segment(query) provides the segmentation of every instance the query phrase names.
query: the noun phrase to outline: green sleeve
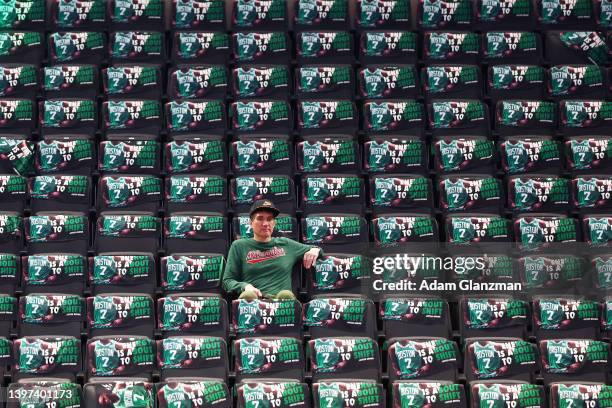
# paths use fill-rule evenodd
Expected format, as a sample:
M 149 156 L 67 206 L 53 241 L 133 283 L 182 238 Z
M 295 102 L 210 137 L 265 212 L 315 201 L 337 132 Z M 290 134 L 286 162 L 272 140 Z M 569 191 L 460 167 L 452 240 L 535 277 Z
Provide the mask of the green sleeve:
M 320 252 L 318 257 L 323 257 L 323 250 L 319 247 L 300 243 L 291 239 L 287 239 L 288 246 L 290 250 L 296 257 L 301 259 L 306 252 L 313 248 L 319 248 Z
M 237 248 L 238 245 L 235 241 L 230 248 L 222 280 L 222 287 L 225 292 L 230 293 L 240 293 L 248 283 L 241 281 L 241 264 Z

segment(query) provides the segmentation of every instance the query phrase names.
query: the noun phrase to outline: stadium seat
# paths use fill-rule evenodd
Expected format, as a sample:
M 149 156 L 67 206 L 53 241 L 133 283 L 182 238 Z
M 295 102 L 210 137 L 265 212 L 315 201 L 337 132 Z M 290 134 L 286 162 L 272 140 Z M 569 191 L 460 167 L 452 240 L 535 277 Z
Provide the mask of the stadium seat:
M 391 341 L 391 339 L 405 337 L 411 333 L 417 333 L 424 336 L 433 337 L 450 338 L 451 332 L 451 323 L 449 306 L 448 301 L 441 298 L 432 296 L 400 295 L 385 295 L 380 302 L 379 315 L 382 321 L 384 335 L 387 341 Z
M 107 293 L 140 293 L 153 294 L 157 285 L 156 266 L 155 258 L 152 253 L 140 252 L 100 252 L 90 259 L 89 287 L 93 295 L 97 295 Z
M 421 83 L 425 98 L 429 100 L 433 98 L 464 98 L 468 99 L 473 98 L 477 99 L 482 97 L 482 81 L 480 68 L 476 65 L 429 65 L 421 69 Z
M 405 174 L 395 174 L 393 175 L 373 175 L 369 177 L 369 195 L 368 200 L 373 212 L 378 215 L 386 213 L 409 212 L 421 212 L 430 213 L 433 206 L 433 194 L 431 182 L 428 178 L 421 176 Z
M 295 89 L 294 93 L 300 100 L 307 100 L 333 97 L 345 99 L 353 97 L 354 91 L 354 74 L 352 66 L 348 64 L 302 64 L 297 66 L 294 73 L 295 83 Z
M 303 141 L 296 142 L 296 170 L 302 174 L 319 173 L 323 174 L 334 173 L 343 173 L 356 174 L 359 170 L 361 161 L 359 145 L 352 135 L 340 135 L 338 136 L 315 136 L 305 137 Z
M 172 58 L 176 63 L 184 63 L 195 64 L 204 62 L 209 63 L 225 63 L 229 57 L 230 49 L 230 36 L 226 32 L 222 32 L 218 29 L 226 30 L 225 24 L 221 22 L 222 28 L 217 22 L 217 27 L 210 26 L 208 31 L 182 31 L 173 33 Z M 188 25 L 201 23 L 194 19 Z M 200 28 L 198 27 L 187 27 L 190 28 Z
M 38 146 L 41 150 L 37 166 L 39 171 L 61 171 L 63 166 L 56 166 L 60 163 L 67 167 L 91 167 L 95 164 L 94 149 L 92 149 L 93 141 L 88 139 L 94 135 L 97 129 L 98 117 L 98 104 L 95 99 L 75 98 L 63 98 L 59 99 L 46 99 L 38 103 L 39 121 L 40 132 L 44 137 L 43 143 Z M 79 132 L 83 136 L 73 137 L 66 134 Z M 90 147 L 86 148 L 78 142 L 80 138 Z M 78 164 L 79 158 L 83 159 L 83 164 Z M 68 155 L 64 153 L 73 153 Z M 86 153 L 90 154 L 89 158 Z M 54 135 L 58 135 L 57 139 Z
M 362 217 L 340 213 L 318 213 L 316 214 L 311 214 L 301 218 L 301 241 L 306 244 L 321 246 L 325 252 L 361 252 L 368 240 L 368 231 L 366 222 Z
M 600 306 L 599 302 L 582 297 L 565 295 L 561 296 L 548 296 L 544 295 L 533 299 L 533 331 L 537 340 L 556 339 L 598 339 L 600 331 Z
M 401 29 L 391 30 L 365 30 L 360 34 L 358 59 L 363 63 L 387 63 L 391 62 L 396 63 L 415 63 L 418 59 L 418 38 L 417 33 L 410 32 L 407 28 Z
M 604 214 L 600 214 L 586 215 L 582 216 L 580 220 L 582 225 L 582 233 L 583 239 L 587 246 L 596 249 L 608 249 L 612 244 L 612 238 L 610 235 L 610 220 L 612 214 L 608 213 Z
M 379 246 L 392 246 L 404 243 L 437 243 L 439 239 L 439 227 L 436 219 L 429 215 L 409 213 L 397 213 L 383 214 L 372 219 L 370 229 L 370 233 L 373 238 L 374 243 Z
M 570 65 L 556 65 L 549 68 L 547 78 L 547 83 L 548 95 L 557 101 L 562 99 L 589 98 L 601 99 L 605 98 L 606 90 L 604 85 L 605 79 L 605 70 L 594 64 L 574 64 Z
M 323 175 L 313 174 L 308 174 L 301 177 L 302 182 L 301 187 L 302 194 L 301 199 L 301 209 L 305 214 L 318 213 L 322 211 L 342 212 L 348 214 L 362 214 L 364 209 L 365 195 L 365 189 L 364 180 L 356 174 L 327 174 Z
M 208 100 L 204 101 L 187 99 L 188 100 L 172 100 L 164 105 L 164 114 L 166 121 L 165 127 L 167 128 L 169 133 L 173 135 L 185 133 L 208 132 L 213 133 L 223 131 L 226 127 L 226 108 L 223 100 Z
M 219 282 L 222 275 L 225 264 L 225 258 L 223 254 L 219 253 L 177 253 L 161 258 L 161 289 L 166 293 L 193 291 L 220 292 Z
M 433 161 L 434 169 L 440 173 L 454 173 L 468 171 L 476 173 L 488 173 L 495 167 L 497 158 L 494 141 L 482 136 L 463 136 L 459 137 L 455 136 L 449 137 L 440 136 L 432 139 Z
M 223 65 L 213 64 L 179 64 L 168 69 L 168 78 L 167 95 L 171 98 L 182 98 L 186 99 L 199 98 L 222 98 L 227 95 L 229 82 L 228 76 L 227 67 Z
M 161 234 L 161 220 L 151 213 L 141 212 L 104 212 L 99 214 L 96 225 L 95 243 L 94 244 L 98 253 L 127 251 L 134 252 L 156 252 L 160 244 Z
M 280 378 L 299 381 L 303 381 L 305 367 L 303 359 L 304 355 L 301 341 L 288 337 L 256 337 L 250 338 L 237 339 L 232 346 L 236 383 L 246 380 L 262 378 Z
M 545 79 L 546 69 L 537 65 L 501 65 L 489 65 L 487 72 L 487 93 L 492 102 L 492 106 L 497 106 L 498 101 L 507 100 L 540 100 L 544 99 Z M 538 61 L 532 61 L 531 64 Z
M 174 213 L 164 219 L 164 235 L 165 249 L 167 253 L 188 252 L 197 252 L 202 249 L 202 245 L 206 244 L 206 251 L 225 254 L 227 251 L 229 235 L 227 217 L 219 213 L 207 212 L 182 212 L 180 213 Z
M 126 61 L 123 63 L 112 63 L 106 68 L 101 70 L 101 80 L 103 89 L 106 95 L 110 98 L 116 99 L 147 98 L 160 98 L 162 93 L 162 89 L 159 85 L 162 80 L 162 73 L 160 69 L 159 64 L 138 62 L 135 64 L 130 61 Z M 157 32 L 153 34 L 150 38 L 155 43 L 158 39 Z M 116 43 L 117 45 L 121 46 L 124 44 Z M 147 35 L 147 32 L 141 34 Z
M 324 256 L 318 258 L 313 267 L 307 270 L 306 286 L 310 297 L 317 295 L 340 294 L 355 294 L 362 293 L 363 288 L 367 286 L 370 279 L 370 274 L 368 270 L 368 259 L 360 254 L 325 253 Z
M 22 292 L 26 294 L 39 293 L 46 293 L 50 294 L 59 293 L 78 295 L 81 296 L 85 288 L 85 281 L 88 274 L 88 265 L 87 258 L 79 254 L 67 253 L 43 253 L 36 255 L 30 255 L 22 257 L 22 279 L 21 284 Z
M 168 295 L 157 300 L 157 326 L 161 333 L 162 337 L 176 336 L 181 334 L 197 336 L 202 335 L 220 337 L 226 339 L 229 333 L 228 308 L 226 301 L 217 295 L 208 293 L 183 293 Z
M 297 129 L 303 137 L 307 136 L 339 133 L 344 134 L 353 134 L 358 125 L 358 111 L 355 104 L 352 100 L 343 99 L 343 100 L 334 99 L 332 100 L 298 101 L 297 105 L 296 118 Z
M 482 34 L 482 48 L 483 60 L 490 64 L 512 63 L 515 64 L 538 64 L 542 62 L 543 54 L 542 39 L 538 33 L 530 31 L 489 31 Z M 510 30 L 514 30 L 517 28 L 511 27 Z
M 118 293 L 108 293 L 87 298 L 87 315 L 88 335 L 92 337 L 108 335 L 135 335 L 149 337 L 153 337 L 155 328 L 155 305 L 153 299 L 149 294 L 137 293 L 128 294 Z
M 280 408 L 296 407 L 297 408 L 306 408 L 311 406 L 311 399 L 310 388 L 307 384 L 283 379 L 258 379 L 254 380 L 245 380 L 236 385 L 237 400 L 236 405 L 237 408 L 245 408 L 249 407 L 256 401 L 265 404 L 274 402 Z
M 382 408 L 386 407 L 386 394 L 382 384 L 369 380 L 360 380 L 344 379 L 342 380 L 323 380 L 313 383 L 312 387 L 314 407 L 321 408 L 333 406 L 340 408 L 346 408 L 354 406 L 368 406 Z
M 92 139 L 91 135 L 83 134 L 72 135 L 70 134 L 47 135 L 43 139 L 36 143 L 35 168 L 37 174 L 42 175 L 56 173 L 86 175 L 85 176 L 91 175 L 92 171 L 96 164 L 95 145 Z
M 609 344 L 600 341 L 579 339 L 566 339 L 562 340 L 543 340 L 539 342 L 540 355 L 541 361 L 541 373 L 545 384 L 549 384 L 553 382 L 568 381 L 585 381 L 606 382 L 608 376 Z
M 163 125 L 163 116 L 161 104 L 159 100 L 151 99 L 132 99 L 126 100 L 110 99 L 102 103 L 102 109 L 101 122 L 103 131 L 108 135 L 115 133 L 134 132 L 146 134 L 158 134 Z
M 450 408 L 466 408 L 469 406 L 464 387 L 462 384 L 454 384 L 448 381 L 422 381 L 402 380 L 400 381 L 395 381 L 391 384 L 392 402 L 394 407 L 403 408 L 407 408 L 413 405 L 418 404 L 424 405 L 441 403 Z
M 85 405 L 97 408 L 109 404 L 124 403 L 133 406 L 145 405 L 154 405 L 154 384 L 146 378 L 134 377 L 125 377 L 105 378 L 101 377 L 99 378 L 91 378 L 83 387 L 83 393 Z
M 546 57 L 551 65 L 566 64 L 587 64 L 592 63 L 603 66 L 608 58 L 607 53 L 607 48 L 604 37 L 600 37 L 600 33 L 586 29 L 583 31 L 556 31 L 550 30 L 545 33 L 544 38 Z
M 463 339 L 474 337 L 487 338 L 506 337 L 525 338 L 530 320 L 530 310 L 529 303 L 517 298 L 501 295 L 481 295 L 479 296 L 462 297 L 459 301 L 459 313 L 460 333 Z
M 502 169 L 509 174 L 534 173 L 550 173 L 554 174 L 558 173 L 562 165 L 562 159 L 559 142 L 548 136 L 507 136 L 499 144 L 501 163 Z M 531 150 L 532 154 L 528 154 Z
M 450 175 L 446 176 L 441 176 L 436 183 L 436 188 L 441 209 L 444 213 L 477 212 L 499 214 L 501 206 L 503 205 L 503 189 L 499 180 L 493 177 L 484 175 Z
M 293 171 L 294 155 L 292 144 L 287 136 L 278 134 L 264 135 L 266 136 L 243 135 L 239 136 L 231 143 L 230 154 L 231 169 L 236 175 L 263 174 L 289 174 Z
M 98 183 L 97 206 L 100 211 L 108 211 L 117 210 L 134 211 L 155 212 L 160 206 L 162 199 L 163 188 L 161 179 L 157 177 L 144 175 L 105 175 L 100 178 Z
M 169 213 L 190 211 L 210 211 L 223 213 L 227 211 L 227 182 L 224 178 L 219 176 L 189 175 L 180 174 L 167 177 L 164 184 L 164 204 L 165 208 Z
M 80 64 L 76 65 L 66 64 L 60 64 L 54 65 L 50 64 L 50 66 L 43 67 L 41 71 L 41 82 L 42 94 L 45 99 L 54 98 L 78 98 L 95 99 L 98 93 L 100 81 L 98 67 L 91 64 Z
M 93 188 L 90 176 L 76 175 L 67 175 L 53 174 L 49 175 L 36 176 L 28 180 L 28 194 L 30 198 L 30 209 L 32 213 L 44 211 L 66 211 L 85 212 L 89 211 L 92 205 L 92 194 Z
M 565 382 L 553 383 L 549 385 L 550 401 L 550 408 L 558 408 L 569 404 L 574 406 L 593 404 L 601 404 L 606 398 L 607 387 L 604 383 L 575 381 L 577 382 Z
M 0 127 L 4 133 L 31 134 L 32 130 L 36 127 L 36 106 L 35 102 L 29 99 L 17 99 L 19 98 L 9 99 L 3 98 L 0 102 L 3 106 L 3 110 L 0 114 L 0 118 L 3 122 Z M 16 40 L 21 33 L 14 33 L 16 34 L 7 40 L 7 45 Z M 8 160 L 12 161 L 20 158 L 14 156 Z
M 257 299 L 253 300 L 239 299 L 232 300 L 232 328 L 237 338 L 245 338 L 270 336 L 293 337 L 299 339 L 302 337 L 302 305 L 296 299 Z
M 87 360 L 85 370 L 86 374 L 89 379 L 98 377 L 103 378 L 127 376 L 134 377 L 141 377 L 150 379 L 156 366 L 155 342 L 149 338 L 142 336 L 114 336 L 102 336 L 90 338 L 87 343 L 86 350 L 86 356 Z
M 517 338 L 500 337 L 490 340 L 486 338 L 471 338 L 465 339 L 464 371 L 467 381 L 494 379 L 516 380 L 534 383 L 539 361 L 536 345 Z
M 390 382 L 407 379 L 426 380 L 456 381 L 461 363 L 461 355 L 456 344 L 452 341 L 443 338 L 429 337 L 406 337 L 395 339 L 389 346 L 387 352 L 387 368 Z
M 501 380 L 488 380 L 486 381 L 475 381 L 470 384 L 471 403 L 471 407 L 490 406 L 503 406 L 507 403 L 512 404 L 525 404 L 525 406 L 546 407 L 546 394 L 544 388 L 540 385 L 527 383 L 523 381 Z
M 162 381 L 172 377 L 201 377 L 205 376 L 218 379 L 227 382 L 228 366 L 227 345 L 224 339 L 216 337 L 192 336 L 173 336 L 157 341 L 157 359 L 161 373 Z
M 51 293 L 42 293 L 40 294 L 32 294 L 19 297 L 19 306 L 18 333 L 20 337 L 45 335 L 46 336 L 68 336 L 79 338 L 83 331 L 86 311 L 85 306 L 85 300 L 79 296 L 74 295 Z
M 308 341 L 308 354 L 310 362 L 310 370 L 313 382 L 322 380 L 351 379 L 380 381 L 381 369 L 378 344 L 370 338 L 362 337 L 334 337 L 332 338 L 320 338 Z
M 364 124 L 364 132 L 378 134 L 387 134 L 423 136 L 425 121 L 425 108 L 421 102 L 407 99 L 397 100 L 386 99 L 384 100 L 366 100 L 363 105 L 363 109 L 362 113 Z
M 11 341 L 5 337 L 0 337 L 0 374 L 4 375 L 15 370 L 14 364 L 14 349 L 13 345 Z
M 215 175 L 224 176 L 227 168 L 227 150 L 225 144 L 220 136 L 206 135 L 191 135 L 174 135 L 171 140 L 164 145 L 164 168 L 168 174 L 191 173 L 204 173 L 208 175 Z
M 422 173 L 428 168 L 429 156 L 426 147 L 426 143 L 421 138 L 414 136 L 376 136 L 372 135 L 367 137 L 363 145 L 363 170 L 369 173 Z
M 27 245 L 29 254 L 51 253 L 72 253 L 86 256 L 89 248 L 89 222 L 85 214 L 77 212 L 41 212 L 24 219 L 24 227 Z
M 312 339 L 328 337 L 359 336 L 377 339 L 376 311 L 374 303 L 370 300 L 360 295 L 345 295 L 332 296 L 326 295 L 318 295 L 303 305 L 303 317 L 304 325 L 308 330 Z
M 522 284 L 528 291 L 535 292 L 554 293 L 554 291 L 565 290 L 577 288 L 587 288 L 584 284 L 588 274 L 583 266 L 582 259 L 574 255 L 544 254 L 541 255 L 535 254 L 525 256 L 518 258 L 518 273 Z
M 232 397 L 226 383 L 217 379 L 197 377 L 191 378 L 169 378 L 164 382 L 156 384 L 157 396 L 157 406 L 162 407 L 170 407 L 178 402 L 188 404 L 196 405 L 205 402 L 223 408 L 232 408 Z
M 149 62 L 149 63 L 162 61 L 166 59 L 166 43 L 164 33 L 157 31 L 111 31 L 109 34 L 109 60 L 111 63 L 130 62 Z
M 596 136 L 575 136 L 564 138 L 564 147 L 566 162 L 566 167 L 574 174 L 587 173 L 593 171 L 603 171 L 610 166 L 610 158 L 605 152 L 605 146 L 608 145 L 610 138 L 602 135 Z
M 13 381 L 30 378 L 55 378 L 66 379 L 74 383 L 77 375 L 82 371 L 81 342 L 78 338 L 67 336 L 38 336 L 20 337 L 13 342 L 13 356 L 12 377 Z
M 34 379 L 23 379 L 17 382 L 8 384 L 6 406 L 12 408 L 14 408 L 38 402 L 51 405 L 56 404 L 67 403 L 74 406 L 82 406 L 83 402 L 83 398 L 81 385 L 70 382 L 66 379 L 54 378 L 38 378 Z
M 593 215 L 604 212 L 609 212 L 612 207 L 612 201 L 608 198 L 612 189 L 612 177 L 603 175 L 599 176 L 595 175 L 585 176 L 576 177 L 570 180 L 571 189 L 571 202 L 575 209 L 582 213 L 588 212 Z
M 570 184 L 568 179 L 562 177 L 552 176 L 522 175 L 508 177 L 507 197 L 508 201 L 508 209 L 516 213 L 537 212 L 551 212 L 566 213 L 570 207 Z

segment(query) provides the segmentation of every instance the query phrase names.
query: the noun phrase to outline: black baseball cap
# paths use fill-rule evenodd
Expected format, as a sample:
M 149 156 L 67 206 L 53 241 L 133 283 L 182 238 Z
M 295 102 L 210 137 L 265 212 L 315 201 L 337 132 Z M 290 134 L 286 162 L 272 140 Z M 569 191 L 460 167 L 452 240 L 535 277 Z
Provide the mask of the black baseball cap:
M 251 207 L 249 214 L 251 216 L 255 213 L 259 211 L 268 211 L 272 213 L 274 217 L 277 217 L 280 212 L 274 205 L 271 200 L 264 199 L 263 200 L 259 200 L 255 201 Z

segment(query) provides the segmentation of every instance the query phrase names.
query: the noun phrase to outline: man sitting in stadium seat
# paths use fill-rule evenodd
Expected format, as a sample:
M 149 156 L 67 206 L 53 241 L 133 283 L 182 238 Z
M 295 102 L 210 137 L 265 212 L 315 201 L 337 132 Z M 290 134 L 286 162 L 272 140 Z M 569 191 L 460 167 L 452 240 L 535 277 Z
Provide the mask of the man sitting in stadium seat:
M 289 238 L 272 236 L 279 211 L 270 200 L 257 200 L 250 209 L 250 217 L 254 238 L 244 238 L 234 241 L 230 248 L 225 269 L 222 280 L 222 287 L 226 292 L 240 294 L 239 298 L 250 300 L 263 297 L 280 299 L 295 298 L 292 288 L 292 275 L 294 266 L 301 258 L 305 268 L 310 268 L 321 253 L 321 248 L 299 243 Z

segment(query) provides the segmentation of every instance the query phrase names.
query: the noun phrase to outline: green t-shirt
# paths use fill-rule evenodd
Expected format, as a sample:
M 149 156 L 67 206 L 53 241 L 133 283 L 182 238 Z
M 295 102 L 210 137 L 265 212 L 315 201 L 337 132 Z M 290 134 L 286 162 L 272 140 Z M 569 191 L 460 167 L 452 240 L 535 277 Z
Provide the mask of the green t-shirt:
M 230 247 L 222 282 L 223 289 L 227 292 L 241 293 L 246 285 L 250 284 L 256 287 L 265 295 L 275 295 L 282 290 L 292 290 L 292 273 L 294 265 L 303 259 L 303 255 L 314 246 L 302 244 L 285 237 L 273 237 L 270 242 L 264 243 L 258 242 L 252 238 L 244 238 L 234 241 Z

